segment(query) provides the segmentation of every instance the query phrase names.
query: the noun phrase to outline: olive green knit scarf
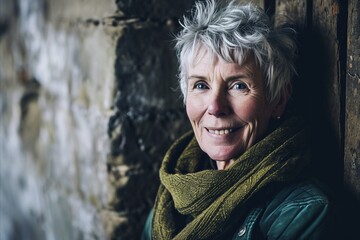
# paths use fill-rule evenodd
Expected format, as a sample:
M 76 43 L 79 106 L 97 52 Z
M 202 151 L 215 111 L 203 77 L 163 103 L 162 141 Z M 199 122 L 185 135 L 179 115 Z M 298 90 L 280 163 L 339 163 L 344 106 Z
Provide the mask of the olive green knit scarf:
M 217 170 L 205 169 L 206 157 L 199 147 L 197 141 L 191 132 L 187 134 L 174 143 L 167 153 L 160 170 L 161 183 L 156 200 L 153 222 L 152 238 L 164 240 L 171 239 L 214 239 L 219 238 L 228 231 L 232 214 L 238 207 L 262 188 L 270 183 L 288 181 L 297 176 L 307 163 L 306 151 L 307 131 L 296 117 L 285 121 L 275 130 L 244 153 L 227 170 Z M 192 220 L 188 223 L 189 215 Z

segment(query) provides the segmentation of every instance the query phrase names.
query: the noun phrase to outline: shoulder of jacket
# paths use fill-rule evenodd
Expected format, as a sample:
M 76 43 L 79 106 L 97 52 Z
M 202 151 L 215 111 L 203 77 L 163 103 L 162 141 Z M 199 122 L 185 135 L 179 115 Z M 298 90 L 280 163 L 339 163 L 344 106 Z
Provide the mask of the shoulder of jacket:
M 305 182 L 300 182 L 292 184 L 281 189 L 276 193 L 271 201 L 267 204 L 267 208 L 271 209 L 276 208 L 289 206 L 294 205 L 301 206 L 311 204 L 326 204 L 330 203 L 327 196 L 320 185 L 314 182 L 308 181 L 303 181 Z
M 305 182 L 296 183 L 281 189 L 266 206 L 260 222 L 260 227 L 264 235 L 269 239 L 292 239 L 307 238 L 320 235 L 326 222 L 329 211 L 329 201 L 327 196 L 318 184 L 308 181 L 303 181 Z

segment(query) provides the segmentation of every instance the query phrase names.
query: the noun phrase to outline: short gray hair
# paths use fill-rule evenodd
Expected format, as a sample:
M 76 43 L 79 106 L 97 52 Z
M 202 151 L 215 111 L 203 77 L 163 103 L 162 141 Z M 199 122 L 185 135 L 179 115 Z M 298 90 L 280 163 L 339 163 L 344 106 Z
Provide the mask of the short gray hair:
M 182 29 L 176 37 L 176 50 L 180 65 L 179 68 L 180 87 L 185 101 L 186 101 L 188 69 L 189 61 L 195 61 L 200 49 L 204 46 L 212 55 L 220 57 L 228 62 L 241 64 L 249 54 L 253 54 L 256 62 L 263 71 L 265 78 L 266 98 L 271 102 L 278 102 L 280 98 L 291 86 L 292 77 L 296 72 L 294 65 L 296 46 L 294 39 L 295 32 L 293 29 L 285 27 L 274 27 L 269 18 L 263 10 L 251 4 L 244 5 L 240 5 L 233 1 L 226 4 L 225 2 L 217 3 L 213 0 L 197 1 L 190 17 L 184 17 L 181 23 Z

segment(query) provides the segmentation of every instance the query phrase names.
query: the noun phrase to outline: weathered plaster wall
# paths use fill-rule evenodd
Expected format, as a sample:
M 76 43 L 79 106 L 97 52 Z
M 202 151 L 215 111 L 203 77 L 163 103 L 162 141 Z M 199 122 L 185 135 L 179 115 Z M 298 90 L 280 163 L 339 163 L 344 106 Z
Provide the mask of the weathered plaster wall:
M 64 9 L 56 9 L 55 1 L 1 0 L 0 73 L 0 109 L 1 113 L 0 132 L 1 157 L 0 162 L 0 239 L 60 239 L 99 239 L 105 239 L 105 234 L 100 213 L 108 204 L 108 186 L 106 165 L 109 142 L 107 135 L 108 118 L 113 114 L 111 109 L 115 82 L 114 69 L 116 40 L 120 30 L 112 31 L 106 27 L 89 27 L 81 16 L 59 18 L 72 6 L 64 5 Z M 113 11 L 115 4 L 109 1 L 103 3 L 104 8 Z

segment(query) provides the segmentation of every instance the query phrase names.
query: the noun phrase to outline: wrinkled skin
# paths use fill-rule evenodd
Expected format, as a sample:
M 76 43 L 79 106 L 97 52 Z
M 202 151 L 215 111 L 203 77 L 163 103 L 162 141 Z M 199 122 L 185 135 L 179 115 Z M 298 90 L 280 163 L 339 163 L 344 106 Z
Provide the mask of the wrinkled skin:
M 258 141 L 263 138 L 267 131 L 270 119 L 279 116 L 283 113 L 287 99 L 283 98 L 280 102 L 275 104 L 267 101 L 265 91 L 265 85 L 262 72 L 251 55 L 245 60 L 241 66 L 236 63 L 229 63 L 220 58 L 212 59 L 206 50 L 203 55 L 193 64 L 190 64 L 188 72 L 188 86 L 186 100 L 186 110 L 197 140 L 201 148 L 211 159 L 216 160 L 218 169 L 226 169 L 232 164 L 235 158 L 239 156 Z

